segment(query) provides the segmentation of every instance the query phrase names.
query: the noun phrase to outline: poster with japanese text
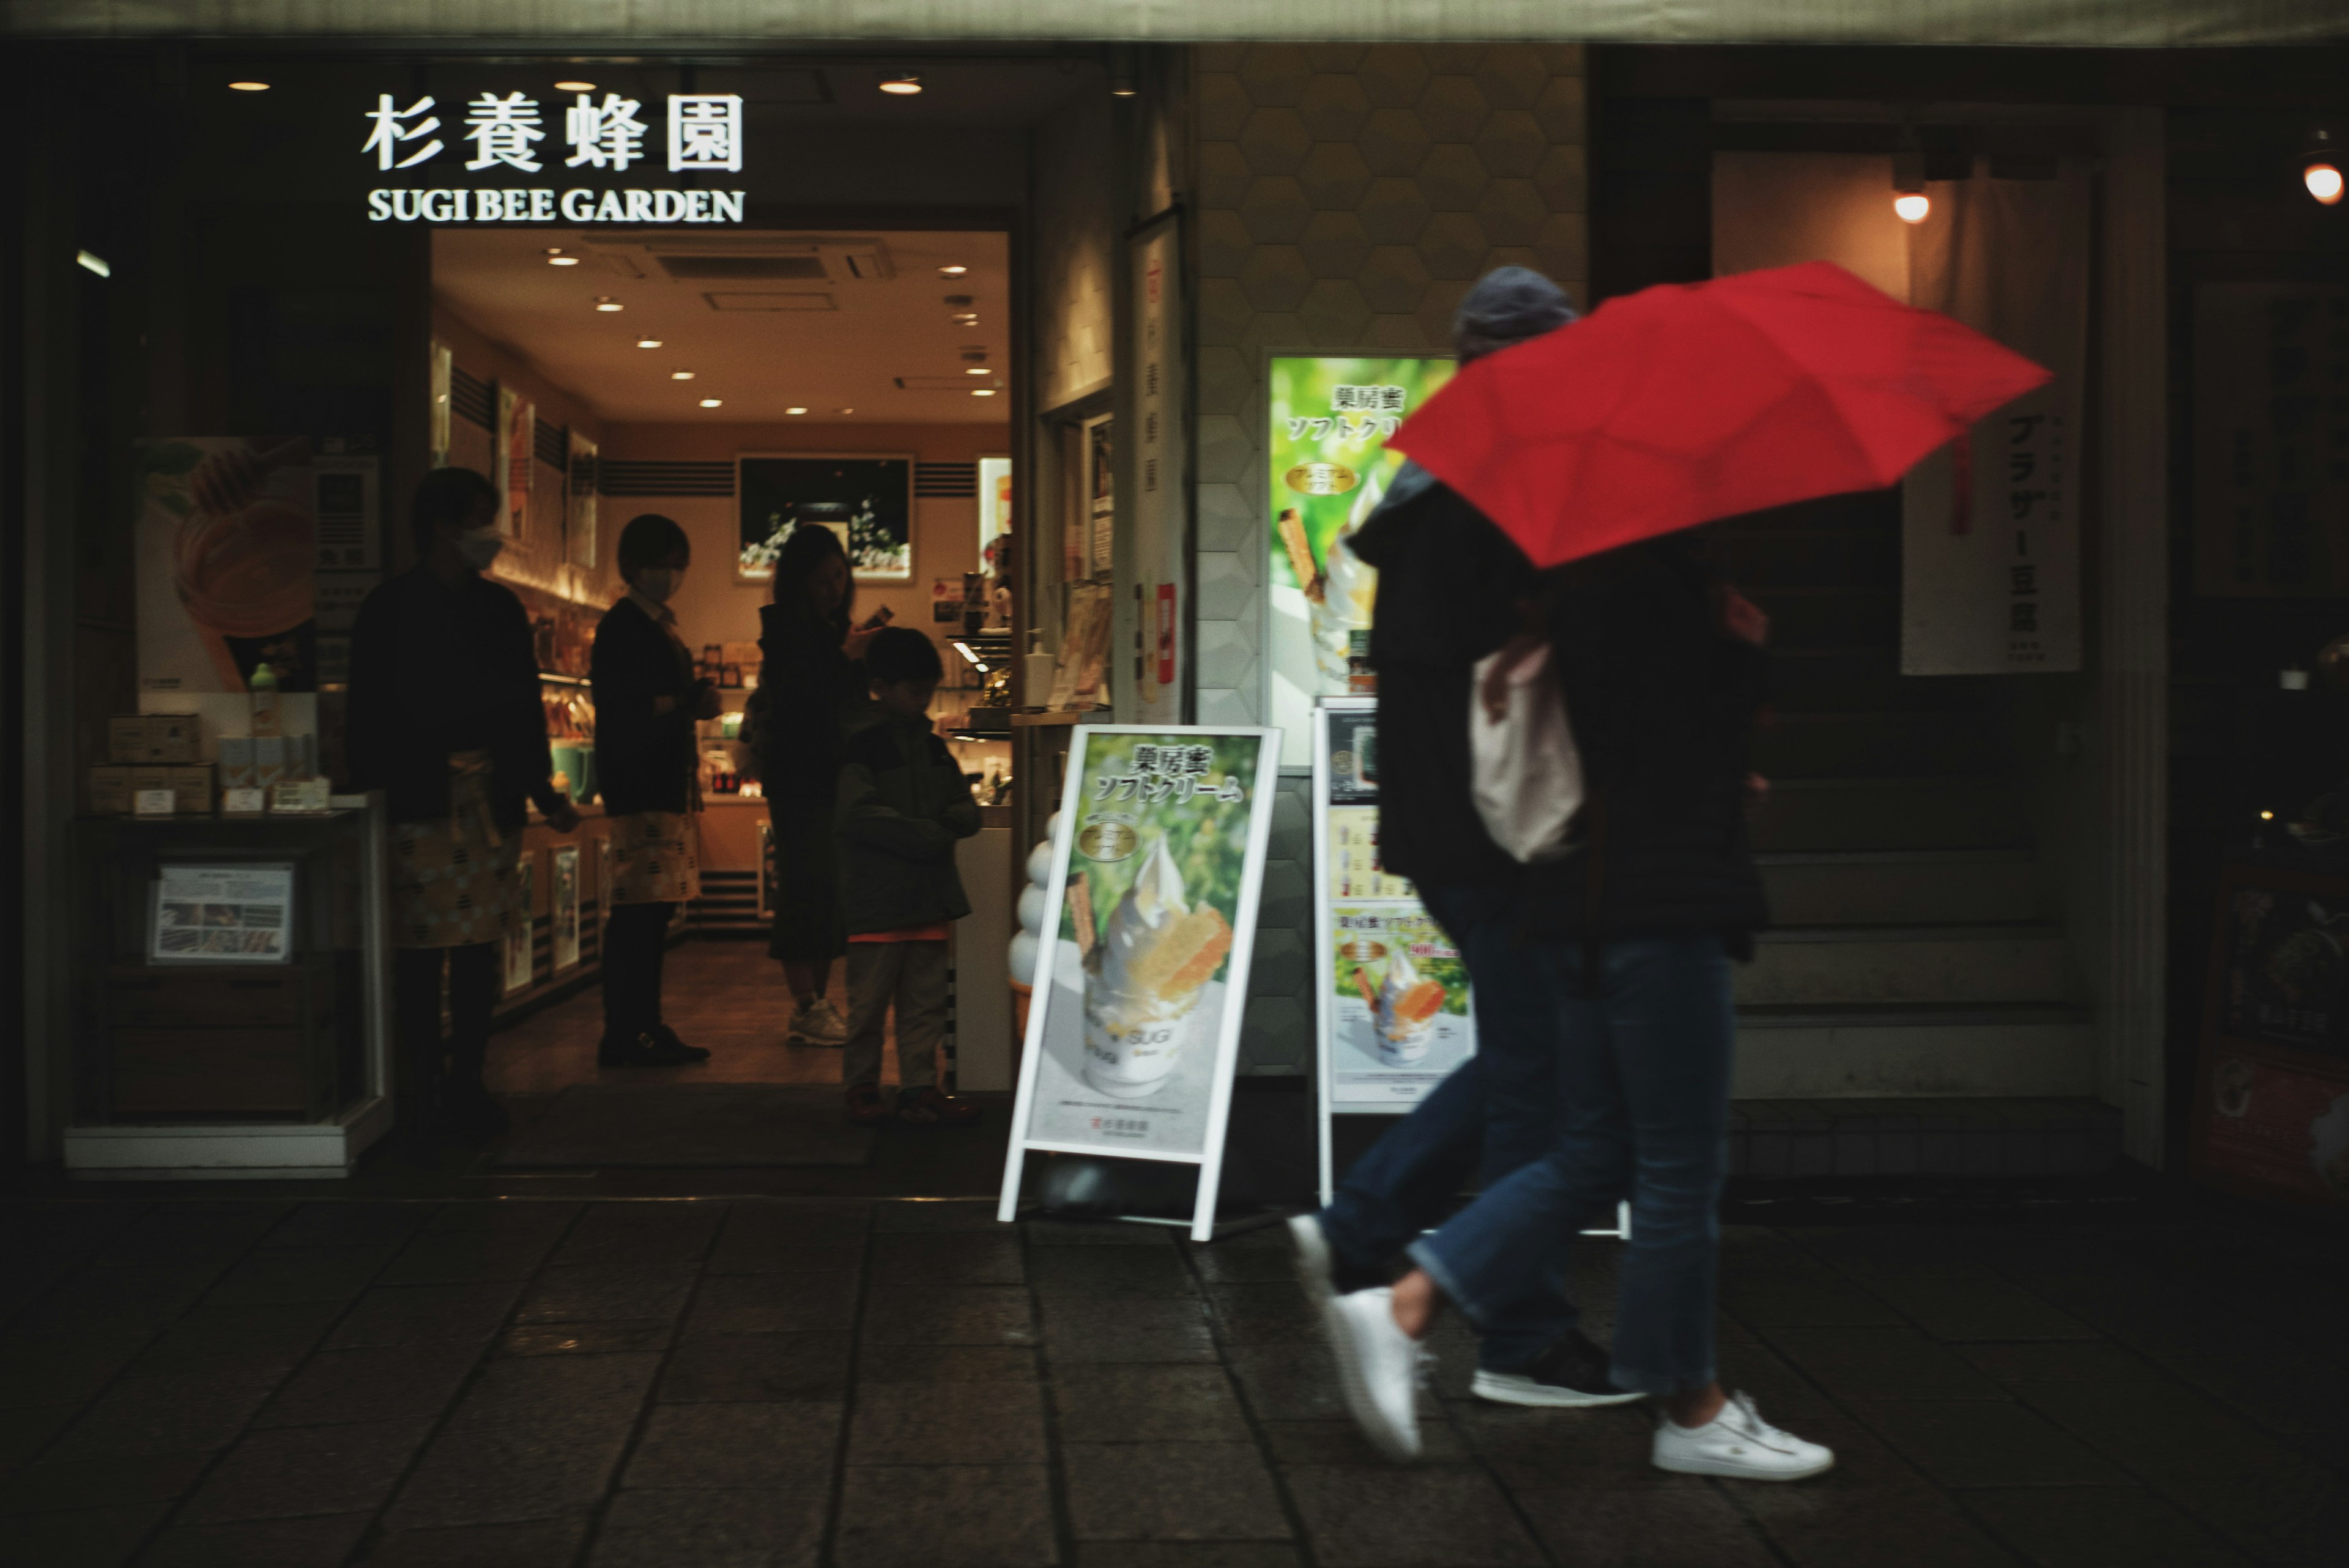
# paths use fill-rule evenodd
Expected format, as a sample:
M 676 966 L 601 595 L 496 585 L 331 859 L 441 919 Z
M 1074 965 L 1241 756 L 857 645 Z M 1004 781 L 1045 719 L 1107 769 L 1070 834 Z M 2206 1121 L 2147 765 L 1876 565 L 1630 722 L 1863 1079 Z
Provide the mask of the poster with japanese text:
M 553 880 L 551 908 L 552 971 L 559 975 L 581 963 L 581 851 L 577 843 L 556 846 L 552 852 Z
M 528 989 L 534 979 L 534 854 L 523 852 L 514 872 L 516 907 L 502 944 L 502 993 L 508 996 Z
M 1347 542 L 1378 505 L 1402 459 L 1384 447 L 1404 419 L 1452 377 L 1455 366 L 1450 358 L 1274 356 L 1268 365 L 1269 616 L 1267 643 L 1272 722 L 1285 732 L 1283 763 L 1298 767 L 1309 763 L 1314 699 L 1373 689 L 1366 658 L 1377 573 L 1347 548 Z
M 1003 1202 L 1016 1204 L 1021 1153 L 1029 1148 L 1201 1163 L 1204 1209 L 1209 1213 L 1237 1051 L 1278 772 L 1275 733 L 1266 729 L 1080 726 L 1073 732 L 1055 837 L 1044 929 L 1056 934 L 1039 954 Z
M 1128 237 L 1128 265 L 1133 304 L 1127 331 L 1133 356 L 1133 407 L 1126 470 L 1131 491 L 1122 510 L 1121 585 L 1112 645 L 1120 651 L 1119 716 L 1136 724 L 1180 723 L 1190 654 L 1184 625 L 1189 573 L 1187 392 L 1184 325 L 1182 218 L 1171 212 Z
M 159 964 L 285 964 L 293 958 L 295 869 L 289 865 L 165 864 L 160 866 L 154 882 L 148 960 Z
M 2198 1176 L 2232 1189 L 2326 1203 L 2349 1202 L 2349 881 L 2260 866 L 2234 866 L 2223 872 L 2216 918 L 2211 992 L 2198 1074 L 2192 1124 L 2192 1164 Z

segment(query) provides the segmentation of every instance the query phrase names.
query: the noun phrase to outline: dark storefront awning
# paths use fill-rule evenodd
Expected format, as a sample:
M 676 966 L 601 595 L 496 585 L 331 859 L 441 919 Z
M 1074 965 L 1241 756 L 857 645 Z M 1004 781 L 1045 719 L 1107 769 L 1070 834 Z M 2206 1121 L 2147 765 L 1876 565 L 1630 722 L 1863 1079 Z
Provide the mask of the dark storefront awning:
M 2349 39 L 2349 6 L 2341 0 L 11 0 L 0 8 L 0 33 L 67 38 L 297 38 L 504 41 L 540 46 L 677 47 L 866 41 L 1115 41 L 1164 43 L 1234 40 L 1464 41 L 1526 39 L 1639 44 L 1888 44 L 2134 47 L 2275 46 Z

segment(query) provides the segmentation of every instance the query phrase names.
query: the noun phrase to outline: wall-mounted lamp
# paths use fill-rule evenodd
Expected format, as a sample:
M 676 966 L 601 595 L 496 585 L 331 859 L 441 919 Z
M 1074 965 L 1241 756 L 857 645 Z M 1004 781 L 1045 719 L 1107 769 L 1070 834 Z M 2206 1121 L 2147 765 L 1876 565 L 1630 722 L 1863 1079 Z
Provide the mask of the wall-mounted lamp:
M 2302 181 L 2311 196 L 2321 204 L 2331 206 L 2341 203 L 2344 191 L 2344 181 L 2338 142 L 2326 129 L 2319 128 L 2313 133 L 2309 149 L 2303 156 Z
M 895 96 L 912 96 L 920 94 L 924 89 L 921 78 L 916 73 L 900 73 L 885 77 L 877 84 L 881 92 Z
M 1892 168 L 1893 207 L 1896 213 L 1903 222 L 1913 225 L 1923 222 L 1930 212 L 1930 201 L 1925 191 L 1925 156 L 1916 144 L 1913 132 L 1904 129 L 1901 145 L 1893 154 Z
M 1138 95 L 1138 75 L 1133 49 L 1129 46 L 1114 46 L 1108 52 L 1107 62 L 1111 94 L 1120 98 L 1130 98 Z

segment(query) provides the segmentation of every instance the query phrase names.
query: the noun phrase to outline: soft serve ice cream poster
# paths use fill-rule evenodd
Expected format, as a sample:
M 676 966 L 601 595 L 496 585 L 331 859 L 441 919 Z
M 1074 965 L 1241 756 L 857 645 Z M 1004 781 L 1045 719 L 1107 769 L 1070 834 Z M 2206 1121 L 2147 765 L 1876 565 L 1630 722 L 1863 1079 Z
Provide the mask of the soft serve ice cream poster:
M 1456 366 L 1447 358 L 1276 357 L 1269 364 L 1270 621 L 1271 722 L 1285 730 L 1285 764 L 1306 764 L 1314 698 L 1371 690 L 1366 655 L 1377 573 L 1353 554 L 1347 542 L 1379 503 L 1402 459 L 1384 446 L 1402 422 L 1447 381 Z
M 1334 986 L 1331 1025 L 1330 1100 L 1342 1104 L 1411 1105 L 1473 1053 L 1475 1042 L 1467 971 L 1442 927 L 1414 904 L 1334 905 L 1330 914 L 1335 940 L 1328 973 Z
M 1080 729 L 1063 814 L 1064 878 L 1059 934 L 1043 1013 L 1024 1139 L 1028 1143 L 1157 1158 L 1196 1159 L 1206 1156 L 1219 1086 L 1226 1085 L 1245 990 L 1247 945 L 1261 877 L 1269 737 L 1265 731 L 1136 730 Z

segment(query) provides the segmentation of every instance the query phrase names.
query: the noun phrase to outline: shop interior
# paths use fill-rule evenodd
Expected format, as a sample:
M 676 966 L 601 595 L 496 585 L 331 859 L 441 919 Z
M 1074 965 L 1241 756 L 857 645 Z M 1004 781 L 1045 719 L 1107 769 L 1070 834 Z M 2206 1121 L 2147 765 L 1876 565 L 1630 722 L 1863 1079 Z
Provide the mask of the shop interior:
M 1010 593 L 1003 535 L 1009 526 L 1010 279 L 1008 235 L 987 232 L 581 230 L 442 229 L 432 235 L 433 459 L 489 474 L 507 497 L 507 542 L 492 573 L 523 598 L 534 625 L 558 779 L 586 818 L 573 835 L 534 820 L 529 863 L 546 879 L 527 953 L 514 937 L 488 1083 L 495 1092 L 534 1098 L 587 1082 L 838 1083 L 840 1050 L 785 1043 L 793 1005 L 780 965 L 768 957 L 769 815 L 741 723 L 761 679 L 760 609 L 771 599 L 771 555 L 794 527 L 833 526 L 856 564 L 853 621 L 918 629 L 936 641 L 946 672 L 932 714 L 989 820 L 961 858 L 977 912 L 957 930 L 966 969 L 992 974 L 1004 949 L 1010 830 Z M 620 530 L 646 511 L 671 517 L 692 540 L 691 565 L 670 606 L 702 673 L 719 686 L 724 713 L 700 725 L 703 897 L 680 909 L 667 969 L 667 1023 L 712 1057 L 689 1068 L 599 1068 L 600 998 L 593 981 L 603 900 L 589 655 L 598 618 L 625 589 L 615 557 Z M 964 999 L 962 1034 L 1003 1034 L 979 998 Z M 831 1000 L 845 1014 L 844 974 L 833 966 Z

